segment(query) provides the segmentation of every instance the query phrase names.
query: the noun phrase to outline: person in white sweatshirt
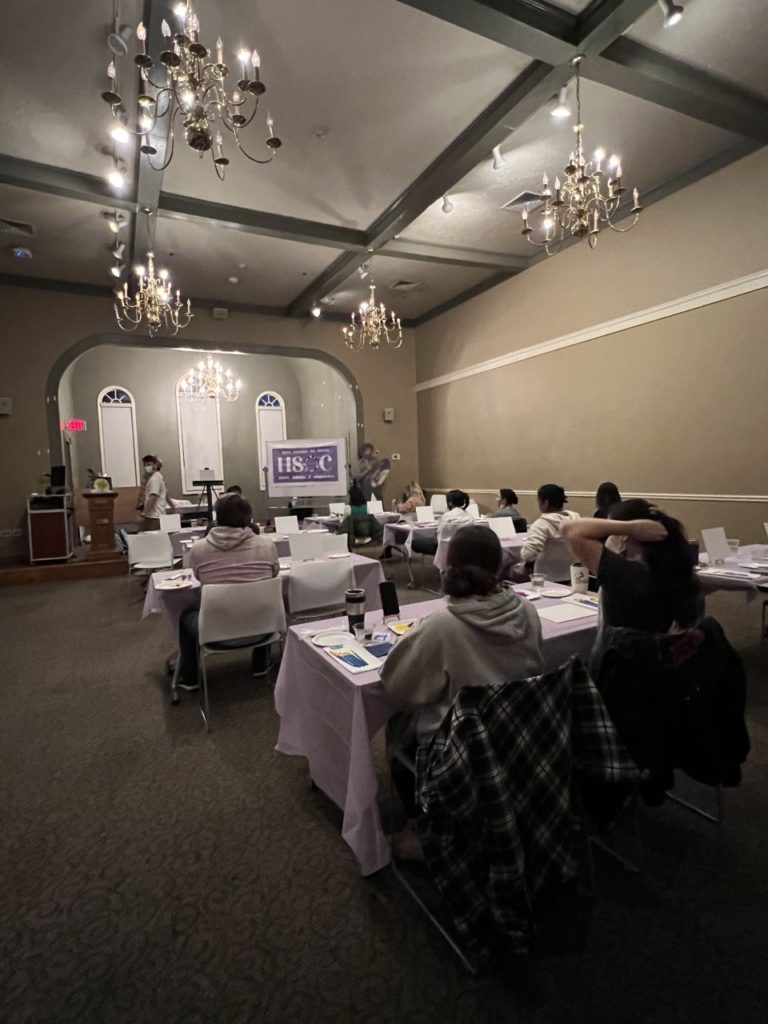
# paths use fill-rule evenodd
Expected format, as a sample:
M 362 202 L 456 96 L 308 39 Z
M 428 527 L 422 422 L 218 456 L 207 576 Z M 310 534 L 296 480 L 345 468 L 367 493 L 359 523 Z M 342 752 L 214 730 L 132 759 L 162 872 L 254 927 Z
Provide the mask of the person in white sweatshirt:
M 447 556 L 448 566 L 443 578 L 443 589 L 447 596 L 445 607 L 431 614 L 396 644 L 381 669 L 381 684 L 404 710 L 391 725 L 390 738 L 410 756 L 415 756 L 416 744 L 426 742 L 440 725 L 459 690 L 465 686 L 488 686 L 508 680 L 524 678 L 543 672 L 541 621 L 533 606 L 498 579 L 502 556 L 500 541 L 493 531 L 477 524 L 461 528 L 450 543 Z M 414 778 L 397 760 L 392 762 L 393 777 L 410 820 L 416 818 Z M 415 830 L 411 822 L 395 845 L 398 855 L 419 856 Z
M 539 508 L 541 515 L 528 527 L 526 542 L 521 551 L 521 561 L 515 568 L 519 574 L 530 570 L 538 556 L 544 553 L 546 548 L 555 543 L 561 544 L 561 529 L 563 524 L 580 518 L 579 514 L 564 508 L 568 500 L 564 488 L 555 484 L 546 484 L 539 487 L 537 494 Z
M 251 582 L 276 577 L 279 571 L 279 560 L 274 542 L 268 537 L 254 534 L 252 528 L 252 510 L 249 502 L 238 493 L 226 493 L 215 505 L 216 524 L 206 536 L 192 545 L 188 564 L 202 584 Z M 188 690 L 198 689 L 197 656 L 199 608 L 190 608 L 183 613 L 179 622 L 180 677 L 179 687 Z M 254 647 L 251 655 L 254 675 L 263 675 L 270 669 L 267 647 Z
M 470 500 L 469 495 L 458 489 L 452 489 L 446 495 L 447 510 L 440 518 L 438 526 L 438 539 L 450 539 L 459 528 L 475 523 L 475 516 L 468 511 Z

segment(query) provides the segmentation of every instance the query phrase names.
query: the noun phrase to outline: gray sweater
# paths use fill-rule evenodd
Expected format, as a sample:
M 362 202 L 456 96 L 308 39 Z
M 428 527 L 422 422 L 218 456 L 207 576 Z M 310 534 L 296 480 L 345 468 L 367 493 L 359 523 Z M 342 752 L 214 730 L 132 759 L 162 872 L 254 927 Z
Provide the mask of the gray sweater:
M 387 658 L 381 672 L 381 684 L 405 708 L 415 712 L 407 721 L 399 740 L 406 743 L 416 731 L 419 741 L 425 741 L 439 726 L 460 688 L 468 685 L 485 686 L 538 674 L 544 669 L 541 651 L 542 632 L 538 614 L 529 602 L 517 596 L 511 587 L 503 585 L 499 590 L 485 597 L 447 598 L 446 607 L 432 614 L 399 641 Z

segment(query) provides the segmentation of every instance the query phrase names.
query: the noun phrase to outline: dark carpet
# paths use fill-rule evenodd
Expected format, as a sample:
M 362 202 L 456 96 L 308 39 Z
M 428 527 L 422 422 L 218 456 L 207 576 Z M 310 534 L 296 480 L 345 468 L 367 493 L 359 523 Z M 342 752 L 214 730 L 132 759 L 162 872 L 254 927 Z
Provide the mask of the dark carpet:
M 720 828 L 670 806 L 641 813 L 645 873 L 636 876 L 598 855 L 596 892 L 562 894 L 544 906 L 536 955 L 507 961 L 478 979 L 471 979 L 387 872 L 364 880 L 339 834 L 340 814 L 322 794 L 309 788 L 304 761 L 274 753 L 278 725 L 270 682 L 250 677 L 246 654 L 211 661 L 213 735 L 204 733 L 194 695 L 185 695 L 179 708 L 170 707 L 162 667 L 173 646 L 160 619 L 142 621 L 124 578 L 0 589 L 0 639 L 2 651 L 0 937 L 0 1019 L 7 1024 L 124 1024 L 354 1022 L 515 1022 L 519 1024 L 764 1024 L 768 1006 L 768 860 L 766 856 L 768 727 L 767 646 L 759 643 L 759 602 L 747 607 L 739 595 L 717 595 L 709 602 L 749 667 L 752 752 L 741 788 L 726 793 L 726 819 Z M 401 590 L 401 600 L 425 596 Z

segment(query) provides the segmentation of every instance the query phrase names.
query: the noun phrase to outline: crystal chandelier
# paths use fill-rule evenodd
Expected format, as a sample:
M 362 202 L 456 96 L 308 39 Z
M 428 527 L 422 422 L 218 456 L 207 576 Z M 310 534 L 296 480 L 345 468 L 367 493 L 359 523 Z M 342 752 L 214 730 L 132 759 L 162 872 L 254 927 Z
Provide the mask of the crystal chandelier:
M 341 329 L 346 345 L 355 352 L 364 348 L 366 344 L 373 349 L 378 349 L 383 341 L 393 348 L 398 349 L 403 342 L 401 323 L 400 319 L 396 317 L 394 311 L 390 310 L 388 317 L 384 302 L 376 304 L 375 283 L 371 279 L 369 300 L 361 302 L 357 311 L 351 314 L 351 325 Z
M 190 300 L 184 304 L 177 288 L 174 299 L 172 285 L 167 270 L 161 269 L 156 277 L 153 252 L 147 252 L 147 267 L 140 266 L 134 271 L 138 277 L 138 288 L 133 298 L 129 294 L 127 281 L 116 293 L 114 308 L 118 325 L 123 331 L 132 332 L 144 322 L 148 330 L 149 336 L 153 337 L 164 326 L 174 335 L 187 326 L 193 317 Z
M 180 383 L 180 392 L 181 396 L 191 401 L 203 401 L 207 399 L 220 399 L 232 402 L 238 399 L 242 385 L 241 379 L 234 379 L 230 369 L 224 370 L 221 363 L 209 354 L 199 361 L 196 366 L 190 369 Z
M 250 125 L 257 113 L 259 100 L 267 89 L 260 79 L 260 58 L 257 51 L 242 50 L 237 53 L 241 74 L 235 88 L 228 94 L 224 86 L 231 69 L 224 63 L 222 39 L 217 39 L 214 56 L 199 40 L 200 25 L 192 1 L 175 5 L 174 11 L 182 23 L 182 30 L 174 34 L 166 19 L 161 24 L 167 48 L 159 55 L 159 62 L 163 67 L 157 82 L 149 73 L 157 64 L 147 53 L 147 30 L 141 22 L 135 32 L 141 48 L 133 59 L 140 73 L 143 88 L 138 98 L 138 116 L 136 129 L 126 126 L 118 83 L 116 62 L 111 59 L 107 71 L 110 86 L 100 95 L 110 105 L 116 122 L 113 135 L 119 131 L 124 142 L 132 135 L 142 138 L 141 150 L 154 170 L 163 170 L 170 164 L 174 149 L 174 127 L 177 116 L 182 122 L 185 142 L 202 157 L 210 151 L 217 175 L 223 180 L 229 160 L 224 154 L 223 127 L 232 135 L 238 148 L 251 161 L 262 164 L 271 162 L 282 142 L 274 133 L 274 121 L 269 113 L 266 119 L 268 134 L 265 142 L 269 156 L 260 159 L 246 152 L 239 134 Z M 158 121 L 167 117 L 165 156 L 161 165 L 152 164 L 152 158 L 158 151 L 150 139 Z M 245 111 L 252 99 L 253 107 L 249 115 Z
M 585 160 L 582 133 L 580 85 L 580 66 L 583 56 L 576 56 L 571 62 L 576 71 L 576 145 L 564 170 L 564 180 L 555 177 L 554 194 L 549 182 L 548 174 L 544 173 L 542 196 L 545 204 L 535 213 L 541 219 L 536 228 L 543 233 L 538 239 L 533 237 L 534 228 L 529 225 L 529 213 L 525 207 L 522 212 L 523 234 L 531 244 L 544 247 L 549 256 L 558 252 L 567 237 L 585 238 L 591 249 L 595 247 L 600 230 L 605 227 L 622 234 L 631 230 L 637 222 L 642 209 L 637 188 L 633 189 L 632 223 L 624 228 L 618 228 L 613 223 L 626 189 L 622 183 L 622 168 L 618 157 L 610 157 L 607 172 L 602 171 L 606 153 L 601 148 L 595 151 L 593 160 Z M 603 190 L 603 175 L 607 174 L 606 191 Z

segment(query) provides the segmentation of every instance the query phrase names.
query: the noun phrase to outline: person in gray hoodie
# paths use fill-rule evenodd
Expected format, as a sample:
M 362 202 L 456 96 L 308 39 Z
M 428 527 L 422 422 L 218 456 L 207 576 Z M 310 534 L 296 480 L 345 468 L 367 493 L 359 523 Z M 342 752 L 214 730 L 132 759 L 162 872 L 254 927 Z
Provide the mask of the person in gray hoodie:
M 425 743 L 438 728 L 462 686 L 485 686 L 538 674 L 543 671 L 541 623 L 533 606 L 515 593 L 511 586 L 498 580 L 503 555 L 500 541 L 493 531 L 484 526 L 472 525 L 461 528 L 450 543 L 442 586 L 448 597 L 444 608 L 431 614 L 399 641 L 388 656 L 381 671 L 381 684 L 404 709 L 390 727 L 390 740 L 413 758 L 417 743 Z M 393 777 L 410 820 L 415 818 L 414 778 L 393 760 Z M 413 857 L 415 831 L 411 823 L 395 841 L 397 854 Z
M 237 493 L 226 493 L 215 505 L 216 524 L 202 540 L 192 545 L 188 561 L 189 566 L 202 584 L 251 582 L 275 577 L 279 571 L 279 562 L 274 542 L 268 537 L 255 535 L 251 529 L 252 509 L 247 500 Z M 179 687 L 189 690 L 198 689 L 197 651 L 199 608 L 190 608 L 182 614 L 179 624 L 180 674 Z M 254 675 L 264 675 L 269 669 L 267 648 L 255 647 L 252 653 Z

